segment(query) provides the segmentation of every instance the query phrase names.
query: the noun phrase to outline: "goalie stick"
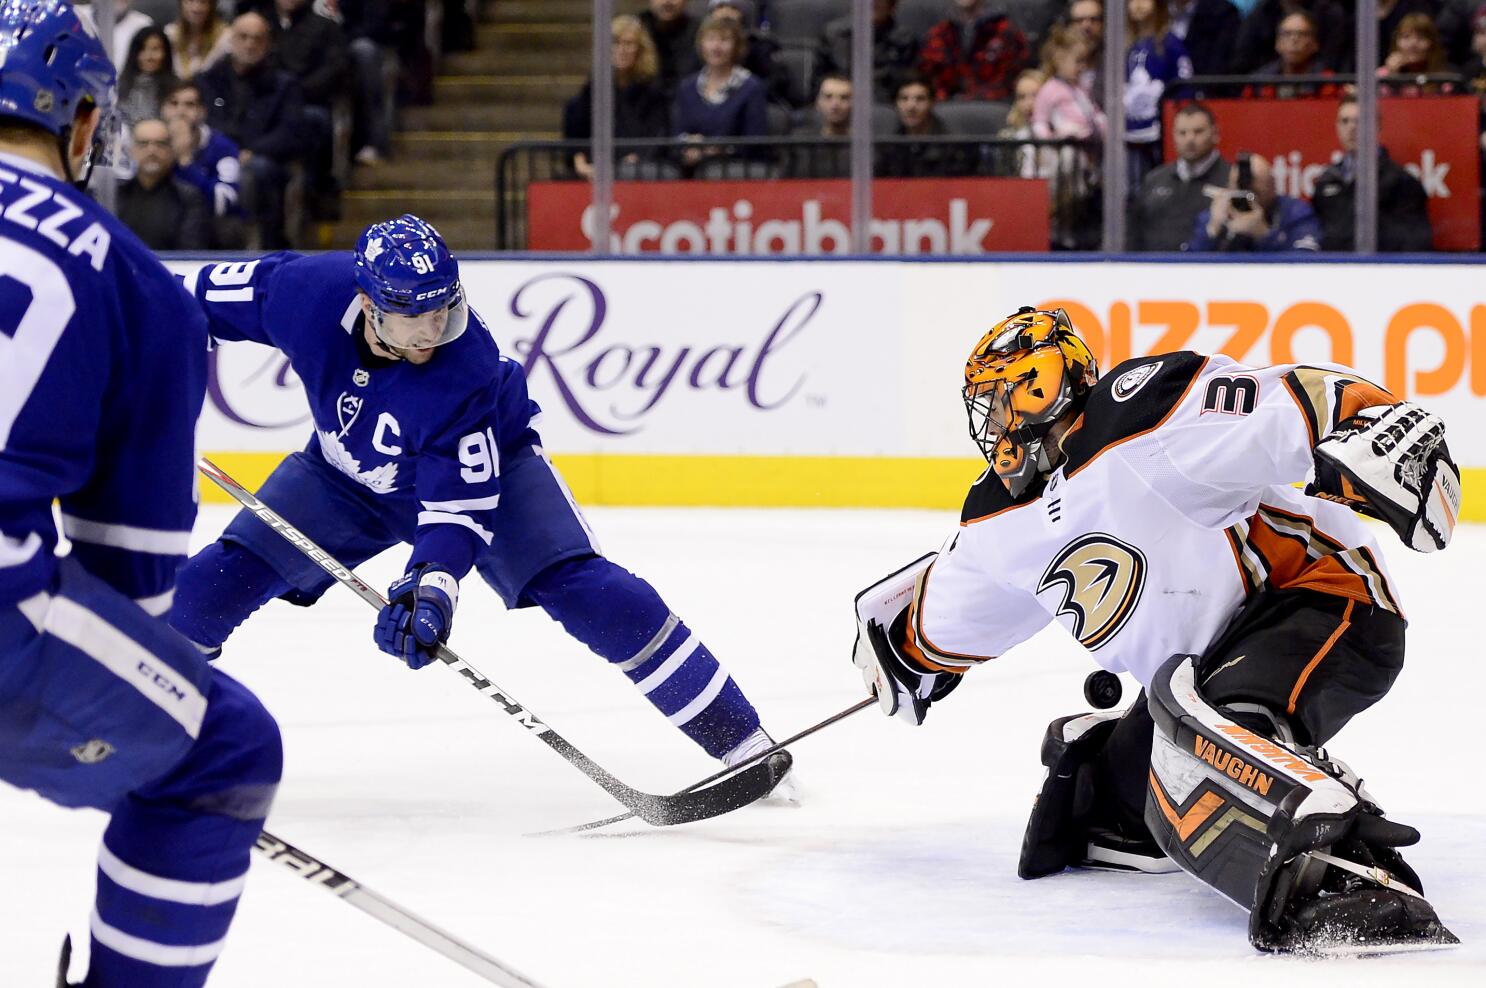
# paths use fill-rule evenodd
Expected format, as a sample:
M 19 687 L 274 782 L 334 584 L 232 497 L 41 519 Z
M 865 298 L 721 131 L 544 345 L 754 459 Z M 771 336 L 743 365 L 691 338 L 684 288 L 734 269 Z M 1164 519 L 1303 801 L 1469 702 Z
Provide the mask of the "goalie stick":
M 741 761 L 737 764 L 699 781 L 675 794 L 671 798 L 690 793 L 727 776 L 731 773 L 747 770 L 750 766 L 777 753 L 781 753 L 790 745 L 876 703 L 876 696 L 871 696 L 863 700 Z M 526 836 L 552 836 L 577 833 L 600 828 L 635 816 L 634 811 L 583 824 L 534 833 Z
M 259 836 L 255 848 L 265 859 L 284 866 L 305 880 L 324 889 L 344 901 L 492 983 L 507 988 L 541 988 L 536 982 L 364 886 L 350 877 L 264 830 Z
M 466 679 L 473 688 L 495 701 L 504 711 L 645 822 L 655 826 L 669 826 L 717 816 L 753 802 L 767 795 L 789 769 L 790 755 L 784 751 L 706 789 L 692 788 L 667 797 L 639 791 L 619 781 L 449 648 L 441 645 L 435 657 Z M 198 462 L 198 469 L 243 506 L 337 580 L 376 609 L 386 606 L 385 598 L 248 491 L 204 456 Z

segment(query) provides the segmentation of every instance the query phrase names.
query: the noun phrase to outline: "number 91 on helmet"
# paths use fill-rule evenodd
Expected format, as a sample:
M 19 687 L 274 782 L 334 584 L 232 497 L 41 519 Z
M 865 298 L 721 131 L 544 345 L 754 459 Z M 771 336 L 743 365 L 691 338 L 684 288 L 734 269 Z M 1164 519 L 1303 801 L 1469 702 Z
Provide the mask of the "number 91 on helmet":
M 368 227 L 359 239 L 353 258 L 356 285 L 371 303 L 368 312 L 373 331 L 382 344 L 397 350 L 426 350 L 451 342 L 463 334 L 468 324 L 468 312 L 459 278 L 458 263 L 435 228 L 410 213 Z
M 1024 307 L 1000 322 L 979 340 L 967 361 L 962 394 L 967 411 L 971 437 L 1012 496 L 1019 497 L 1038 478 L 1048 474 L 1061 458 L 1057 443 L 1083 410 L 1087 397 L 1099 374 L 1096 359 L 1075 330 L 1065 310 L 1045 311 Z

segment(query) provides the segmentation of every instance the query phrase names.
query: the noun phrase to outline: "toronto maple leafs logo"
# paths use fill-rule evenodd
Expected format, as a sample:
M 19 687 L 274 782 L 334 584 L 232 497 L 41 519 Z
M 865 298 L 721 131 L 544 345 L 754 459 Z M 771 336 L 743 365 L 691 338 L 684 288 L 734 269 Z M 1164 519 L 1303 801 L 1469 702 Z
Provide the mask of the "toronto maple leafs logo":
M 345 474 L 378 494 L 388 494 L 397 490 L 397 463 L 391 462 L 363 472 L 360 462 L 342 443 L 340 437 L 330 432 L 316 430 L 322 453 L 327 462 Z
M 368 262 L 374 262 L 385 249 L 382 243 L 382 238 L 378 236 L 370 239 L 365 250 L 365 257 Z

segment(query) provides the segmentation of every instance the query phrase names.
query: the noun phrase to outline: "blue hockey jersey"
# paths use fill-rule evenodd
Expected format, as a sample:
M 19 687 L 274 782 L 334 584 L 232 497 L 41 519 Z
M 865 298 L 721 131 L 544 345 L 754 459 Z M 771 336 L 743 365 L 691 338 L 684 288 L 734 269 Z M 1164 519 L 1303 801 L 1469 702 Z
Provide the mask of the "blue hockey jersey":
M 238 145 L 224 134 L 205 128 L 207 139 L 189 165 L 177 165 L 175 171 L 177 176 L 197 188 L 211 205 L 215 216 L 235 215 L 241 212 L 240 196 L 241 170 Z
M 208 265 L 186 281 L 208 316 L 211 336 L 219 340 L 248 340 L 281 349 L 303 382 L 316 431 L 308 447 L 377 498 L 399 506 L 417 518 L 411 563 L 438 562 L 462 577 L 493 538 L 502 457 L 540 442 L 531 422 L 540 409 L 529 399 L 523 370 L 501 353 L 483 322 L 472 312 L 466 333 L 438 349 L 430 362 L 420 365 L 385 359 L 373 352 L 365 339 L 365 320 L 353 274 L 353 256 L 346 251 L 309 257 L 282 251 L 254 260 Z
M 59 501 L 63 531 L 73 543 L 72 554 L 85 568 L 156 615 L 166 612 L 195 518 L 194 434 L 206 387 L 207 322 L 174 278 L 129 230 L 84 195 L 20 157 L 0 153 L 0 603 L 15 603 L 49 587 L 56 571 L 53 501 Z

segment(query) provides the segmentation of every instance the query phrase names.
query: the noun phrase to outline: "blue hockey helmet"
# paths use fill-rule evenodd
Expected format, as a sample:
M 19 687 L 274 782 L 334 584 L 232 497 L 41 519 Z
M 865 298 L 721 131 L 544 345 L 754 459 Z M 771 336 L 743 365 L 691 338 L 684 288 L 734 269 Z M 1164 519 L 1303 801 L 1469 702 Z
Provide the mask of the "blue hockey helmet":
M 117 142 L 119 127 L 115 111 L 117 74 L 91 24 L 82 20 L 67 0 L 0 0 L 0 118 L 12 118 L 39 126 L 65 143 L 61 153 L 70 178 L 71 162 L 65 147 L 79 107 L 97 106 L 100 116 L 88 165 L 105 164 Z
M 354 271 L 357 286 L 371 300 L 373 330 L 384 344 L 399 349 L 425 349 L 448 343 L 463 334 L 468 324 L 468 312 L 459 278 L 458 264 L 438 232 L 428 223 L 409 213 L 400 217 L 375 224 L 365 229 L 356 246 Z

